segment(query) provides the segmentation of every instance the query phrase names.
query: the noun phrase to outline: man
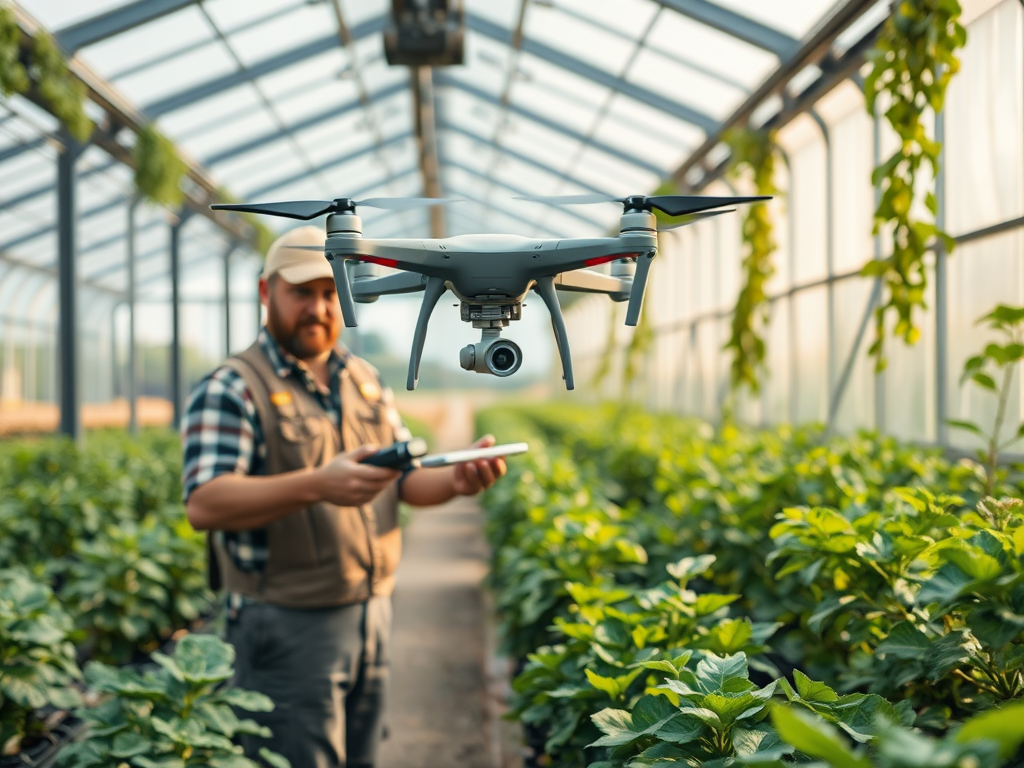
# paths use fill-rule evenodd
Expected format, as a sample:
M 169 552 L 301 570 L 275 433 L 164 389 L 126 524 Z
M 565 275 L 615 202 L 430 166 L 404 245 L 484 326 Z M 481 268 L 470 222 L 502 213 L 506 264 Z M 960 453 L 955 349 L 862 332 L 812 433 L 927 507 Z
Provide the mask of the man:
M 247 739 L 246 754 L 255 760 L 262 745 L 287 756 L 294 768 L 373 766 L 382 727 L 382 710 L 387 681 L 391 594 L 401 546 L 396 504 L 433 505 L 486 488 L 506 471 L 501 459 L 407 473 L 358 463 L 373 452 L 407 436 L 388 392 L 365 362 L 336 347 L 342 319 L 330 265 L 322 254 L 290 246 L 324 244 L 324 235 L 314 227 L 305 227 L 287 232 L 270 247 L 258 288 L 267 320 L 255 343 L 208 376 L 191 395 L 184 426 L 184 491 L 188 519 L 195 529 L 209 531 L 211 583 L 228 594 L 228 640 L 237 649 L 235 686 L 267 693 L 277 706 L 256 719 L 273 729 L 272 740 Z M 494 444 L 490 436 L 477 441 L 478 446 Z

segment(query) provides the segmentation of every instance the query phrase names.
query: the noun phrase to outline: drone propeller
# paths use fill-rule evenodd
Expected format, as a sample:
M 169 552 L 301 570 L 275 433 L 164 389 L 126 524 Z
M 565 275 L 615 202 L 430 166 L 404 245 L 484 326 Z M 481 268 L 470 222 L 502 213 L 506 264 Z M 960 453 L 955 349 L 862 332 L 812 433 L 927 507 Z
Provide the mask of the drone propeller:
M 583 194 L 562 196 L 520 196 L 515 199 L 558 205 L 587 204 L 605 202 L 617 202 L 623 204 L 626 210 L 646 210 L 657 209 L 670 216 L 682 216 L 725 206 L 768 200 L 771 196 L 725 197 L 686 195 L 632 195 L 621 199 L 597 194 Z
M 690 225 L 702 220 L 710 218 L 727 213 L 736 212 L 734 208 L 709 211 L 687 215 L 686 220 L 663 226 L 658 227 L 659 232 L 669 231 Z
M 303 220 L 309 220 L 327 213 L 353 212 L 357 206 L 363 206 L 388 210 L 407 210 L 461 201 L 457 199 L 413 197 L 399 198 L 369 198 L 357 201 L 349 198 L 338 198 L 332 201 L 290 201 L 274 203 L 232 204 L 211 204 L 212 209 L 271 215 Z

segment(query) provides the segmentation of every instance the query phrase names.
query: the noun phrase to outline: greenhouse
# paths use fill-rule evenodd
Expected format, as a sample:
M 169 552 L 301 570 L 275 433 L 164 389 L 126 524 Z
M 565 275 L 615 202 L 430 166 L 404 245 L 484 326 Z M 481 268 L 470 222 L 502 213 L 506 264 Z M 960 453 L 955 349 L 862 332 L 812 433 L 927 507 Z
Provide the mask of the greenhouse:
M 0 0 L 0 768 L 356 767 L 621 768 L 662 765 L 881 768 L 1024 766 L 1024 25 L 1022 0 L 71 0 Z

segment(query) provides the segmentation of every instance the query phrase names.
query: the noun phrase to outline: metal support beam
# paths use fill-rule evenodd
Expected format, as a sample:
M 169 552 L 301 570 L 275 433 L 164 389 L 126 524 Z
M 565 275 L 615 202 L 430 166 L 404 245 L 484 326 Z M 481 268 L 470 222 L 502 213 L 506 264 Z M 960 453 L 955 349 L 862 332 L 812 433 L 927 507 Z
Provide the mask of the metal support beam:
M 706 0 L 655 0 L 658 4 L 731 36 L 774 54 L 781 59 L 786 59 L 796 54 L 800 46 L 800 41 L 743 15 L 734 12 Z
M 57 31 L 55 36 L 58 44 L 67 54 L 72 55 L 81 48 L 97 43 L 195 4 L 198 0 L 136 0 L 127 5 L 93 16 Z
M 229 357 L 231 353 L 231 292 L 230 288 L 231 266 L 231 257 L 237 247 L 235 243 L 231 243 L 225 251 L 223 255 L 223 298 L 224 320 L 224 345 L 225 357 Z
M 441 186 L 436 129 L 436 108 L 431 67 L 411 67 L 410 76 L 420 168 L 423 182 L 423 196 L 438 198 L 443 196 Z M 444 238 L 445 232 L 444 211 L 442 206 L 436 205 L 429 208 L 431 238 Z
M 948 294 L 947 255 L 945 243 L 939 238 L 935 246 L 935 294 L 936 369 L 935 373 L 936 391 L 936 442 L 943 446 L 948 445 L 949 394 L 948 379 L 949 368 L 948 351 Z M 935 116 L 935 137 L 940 146 L 939 167 L 935 183 L 935 193 L 937 201 L 936 224 L 940 231 L 944 231 L 946 223 L 946 191 L 945 112 L 940 110 Z
M 58 155 L 57 164 L 58 277 L 59 305 L 58 337 L 57 342 L 59 358 L 58 367 L 60 374 L 60 433 L 79 443 L 83 439 L 80 409 L 80 392 L 78 386 L 78 347 L 76 249 L 76 163 L 84 148 L 70 136 L 62 136 L 63 151 Z
M 809 114 L 818 126 L 823 138 L 826 154 L 826 191 L 825 195 L 826 211 L 826 271 L 828 282 L 826 287 L 827 295 L 827 315 L 826 319 L 827 329 L 827 392 L 832 393 L 837 382 L 838 368 L 837 328 L 835 302 L 835 290 L 833 278 L 835 274 L 835 255 L 834 232 L 835 215 L 834 206 L 834 157 L 828 126 L 816 110 L 810 109 Z
M 150 123 L 143 114 L 105 80 L 78 59 L 72 59 L 67 63 L 70 76 L 84 87 L 87 98 L 106 114 L 108 124 L 139 134 Z M 182 186 L 186 190 L 185 203 L 189 209 L 204 216 L 239 240 L 254 243 L 256 239 L 255 231 L 235 217 L 224 215 L 220 212 L 210 210 L 209 203 L 219 200 L 221 193 L 204 168 L 185 157 L 185 173 L 189 181 Z M 119 131 L 97 129 L 90 140 L 120 163 L 132 169 L 135 165 L 132 149 L 118 140 Z M 45 32 L 44 28 L 20 6 L 15 3 L 13 12 L 23 39 L 29 39 Z M 30 92 L 25 96 L 42 109 L 52 112 L 52 107 L 37 92 Z
M 24 153 L 39 148 L 43 146 L 52 140 L 50 136 L 42 135 L 0 151 L 0 163 L 1 163 L 19 156 Z
M 310 41 L 237 71 L 204 82 L 158 100 L 143 107 L 143 111 L 154 120 L 168 113 L 210 98 L 238 86 L 308 60 L 314 57 L 339 48 L 339 39 L 335 32 L 323 37 Z M 351 38 L 355 41 L 383 32 L 387 20 L 382 14 L 361 23 L 350 30 Z
M 581 133 L 546 116 L 510 101 L 503 105 L 499 98 L 471 84 L 446 74 L 436 73 L 434 78 L 435 86 L 449 87 L 460 91 L 496 108 L 505 108 L 510 112 L 538 125 L 585 144 L 615 159 L 634 167 L 640 168 L 662 178 L 667 170 L 636 155 L 621 147 L 615 147 L 600 140 Z
M 136 273 L 136 237 L 135 216 L 139 198 L 135 196 L 127 208 L 126 259 L 128 282 L 127 292 L 128 322 L 127 388 L 126 396 L 129 404 L 129 432 L 134 435 L 139 431 L 137 404 L 138 392 L 138 362 L 136 332 L 136 310 L 137 296 Z
M 799 51 L 784 60 L 777 70 L 725 120 L 708 133 L 706 140 L 671 175 L 677 186 L 698 190 L 723 174 L 728 165 L 728 157 L 712 171 L 706 170 L 700 179 L 691 184 L 688 179 L 691 169 L 699 168 L 722 141 L 726 131 L 746 123 L 757 108 L 774 96 L 780 94 L 793 77 L 812 64 L 818 66 L 822 72 L 816 83 L 809 86 L 795 99 L 790 99 L 780 114 L 772 118 L 766 126 L 775 129 L 780 128 L 811 105 L 839 82 L 854 73 L 864 61 L 864 56 L 871 47 L 880 25 L 866 34 L 864 39 L 849 50 L 837 61 L 829 58 L 832 45 L 837 37 L 856 22 L 876 4 L 875 0 L 848 0 L 800 47 Z
M 719 128 L 719 121 L 693 108 L 667 98 L 653 91 L 646 89 L 566 54 L 559 50 L 534 40 L 527 38 L 522 41 L 521 50 L 584 78 L 609 88 L 675 117 L 697 126 L 707 133 L 712 133 Z M 465 13 L 466 28 L 506 45 L 513 45 L 513 32 L 489 20 L 471 13 Z
M 879 432 L 884 432 L 886 421 L 885 384 L 885 372 L 876 370 L 874 380 L 874 428 Z M 881 122 L 876 105 L 873 117 L 873 167 L 879 167 L 881 154 Z M 879 231 L 874 238 L 874 260 L 881 260 L 883 256 L 882 235 Z M 875 300 L 872 306 L 872 312 L 877 312 L 878 308 L 882 306 L 881 280 L 879 280 L 879 289 L 873 293 Z M 876 209 L 880 202 L 882 194 L 881 188 L 877 185 L 874 190 L 874 202 Z
M 181 230 L 188 218 L 188 213 L 182 210 L 181 216 L 170 226 L 169 256 L 170 260 L 172 334 L 170 353 L 171 400 L 173 407 L 173 428 L 180 429 L 184 413 L 181 323 L 181 308 L 180 285 L 181 281 L 180 252 Z

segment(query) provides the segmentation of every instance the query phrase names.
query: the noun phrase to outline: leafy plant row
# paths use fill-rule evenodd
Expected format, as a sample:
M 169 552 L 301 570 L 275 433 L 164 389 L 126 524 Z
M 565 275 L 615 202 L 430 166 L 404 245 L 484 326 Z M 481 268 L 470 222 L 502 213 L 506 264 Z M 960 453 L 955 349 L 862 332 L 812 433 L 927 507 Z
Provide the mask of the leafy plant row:
M 189 527 L 180 502 L 180 443 L 174 433 L 152 432 L 137 440 L 116 433 L 92 435 L 84 450 L 60 439 L 0 443 L 0 476 L 5 480 L 0 502 L 0 618 L 0 754 L 17 752 L 25 738 L 37 737 L 44 724 L 33 716 L 46 707 L 69 708 L 81 700 L 72 684 L 82 678 L 78 665 L 88 658 L 120 665 L 145 658 L 180 629 L 186 628 L 210 610 L 212 597 L 205 583 L 204 540 Z
M 644 697 L 665 697 L 672 706 L 690 706 L 669 696 L 671 680 L 694 674 L 694 664 L 736 663 L 741 653 L 761 691 L 778 681 L 766 703 L 812 677 L 845 701 L 873 702 L 855 741 L 868 743 L 842 765 L 903 765 L 882 744 L 931 744 L 930 749 L 968 759 L 952 745 L 976 718 L 1021 696 L 1024 659 L 1024 520 L 1017 475 L 998 469 L 992 478 L 974 461 L 949 462 L 939 454 L 868 434 L 828 439 L 816 428 L 753 432 L 727 426 L 716 435 L 706 424 L 634 411 L 559 406 L 482 413 L 482 429 L 532 441 L 530 458 L 511 463 L 512 478 L 491 489 L 485 499 L 494 558 L 491 576 L 506 649 L 521 662 L 512 707 L 555 765 L 646 765 L 655 760 L 726 761 L 740 759 L 730 725 L 688 757 L 643 755 L 651 740 L 609 745 L 606 709 L 634 715 Z M 781 734 L 778 720 L 828 733 L 820 721 L 794 720 L 766 705 L 752 723 Z M 784 739 L 804 756 L 827 758 Z M 983 495 L 990 483 L 1000 501 Z M 796 759 L 782 751 L 771 760 Z

